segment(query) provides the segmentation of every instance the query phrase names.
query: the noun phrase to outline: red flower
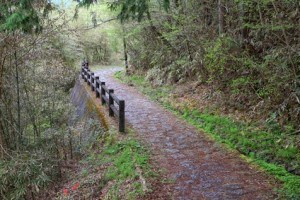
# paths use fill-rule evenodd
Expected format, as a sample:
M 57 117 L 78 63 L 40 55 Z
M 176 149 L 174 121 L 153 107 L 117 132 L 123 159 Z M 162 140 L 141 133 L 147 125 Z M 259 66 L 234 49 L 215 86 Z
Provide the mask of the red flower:
M 76 184 L 75 182 L 75 186 L 74 184 L 72 188 L 71 187 L 72 191 L 73 191 L 78 189 L 80 185 L 80 183 L 78 181 Z
M 66 189 L 63 189 L 63 192 L 64 196 L 68 196 L 69 194 L 69 193 L 68 189 L 64 188 Z

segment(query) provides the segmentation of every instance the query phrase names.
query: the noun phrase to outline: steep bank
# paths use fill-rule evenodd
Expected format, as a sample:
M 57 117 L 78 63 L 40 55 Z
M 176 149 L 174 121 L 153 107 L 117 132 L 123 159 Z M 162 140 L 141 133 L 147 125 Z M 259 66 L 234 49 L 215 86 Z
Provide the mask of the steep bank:
M 79 78 L 76 82 L 71 94 L 71 102 L 74 106 L 76 109 L 76 115 L 70 119 L 71 124 L 74 123 L 79 120 L 83 121 L 87 121 L 90 119 L 98 120 L 105 130 L 108 130 L 108 119 L 106 114 L 102 107 L 95 101 L 95 99 L 89 91 L 90 90 L 86 84 Z M 73 118 L 75 117 L 76 119 Z

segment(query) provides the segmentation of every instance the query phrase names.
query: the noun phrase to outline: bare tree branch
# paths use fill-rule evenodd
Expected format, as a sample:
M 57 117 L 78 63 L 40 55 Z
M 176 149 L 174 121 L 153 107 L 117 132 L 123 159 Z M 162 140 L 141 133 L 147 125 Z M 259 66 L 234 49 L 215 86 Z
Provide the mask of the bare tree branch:
M 112 21 L 117 20 L 117 18 L 111 18 L 113 19 L 104 20 L 106 21 L 101 20 L 101 23 L 97 24 L 87 28 L 77 29 L 75 30 L 89 30 L 100 26 L 104 24 Z

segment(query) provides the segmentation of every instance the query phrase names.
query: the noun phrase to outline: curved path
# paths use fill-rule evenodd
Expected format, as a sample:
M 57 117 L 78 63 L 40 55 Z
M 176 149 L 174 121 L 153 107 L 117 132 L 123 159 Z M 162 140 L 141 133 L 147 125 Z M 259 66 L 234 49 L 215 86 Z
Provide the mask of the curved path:
M 114 89 L 118 97 L 125 100 L 126 104 L 126 120 L 131 126 L 152 149 L 155 153 L 154 158 L 159 167 L 166 169 L 166 175 L 171 181 L 169 192 L 172 196 L 171 199 L 252 199 L 274 199 L 276 194 L 271 190 L 275 187 L 268 182 L 270 178 L 241 159 L 237 153 L 230 153 L 226 150 L 213 142 L 197 129 L 181 120 L 176 116 L 148 98 L 132 87 L 123 84 L 112 77 L 114 73 L 122 68 L 111 68 L 96 71 L 95 75 L 100 76 L 100 81 L 105 81 L 108 87 Z M 159 197 L 163 199 L 167 197 Z

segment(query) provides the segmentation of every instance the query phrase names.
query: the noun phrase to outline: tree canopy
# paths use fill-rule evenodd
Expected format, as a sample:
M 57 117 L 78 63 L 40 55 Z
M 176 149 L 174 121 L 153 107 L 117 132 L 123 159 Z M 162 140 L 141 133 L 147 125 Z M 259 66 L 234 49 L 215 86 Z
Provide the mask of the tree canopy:
M 38 12 L 38 10 L 44 9 L 44 15 L 46 15 L 52 7 L 50 3 L 45 0 L 19 0 L 13 1 L 1 0 L 0 5 L 1 3 L 0 11 L 1 15 L 0 16 L 0 24 L 1 22 L 0 30 L 5 31 L 13 31 L 19 29 L 26 33 L 35 32 L 39 32 L 42 30 L 41 21 L 42 16 Z

